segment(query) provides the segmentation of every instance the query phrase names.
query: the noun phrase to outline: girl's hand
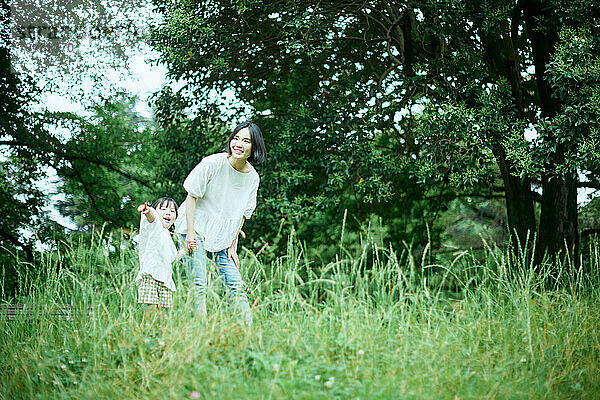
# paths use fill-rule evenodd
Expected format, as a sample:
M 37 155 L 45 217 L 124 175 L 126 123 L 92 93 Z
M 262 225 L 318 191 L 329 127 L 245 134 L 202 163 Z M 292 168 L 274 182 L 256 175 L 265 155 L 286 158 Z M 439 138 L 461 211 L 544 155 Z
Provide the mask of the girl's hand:
M 145 215 L 149 223 L 153 223 L 155 219 L 155 214 L 149 211 L 152 209 L 149 205 L 147 201 L 139 206 L 138 207 L 138 212 L 139 212 L 143 215 Z
M 195 232 L 188 232 L 186 235 L 185 242 L 185 246 L 188 250 L 190 252 L 197 248 L 197 240 Z
M 143 214 L 144 214 L 148 213 L 149 209 L 148 203 L 146 202 L 138 206 L 137 211 Z

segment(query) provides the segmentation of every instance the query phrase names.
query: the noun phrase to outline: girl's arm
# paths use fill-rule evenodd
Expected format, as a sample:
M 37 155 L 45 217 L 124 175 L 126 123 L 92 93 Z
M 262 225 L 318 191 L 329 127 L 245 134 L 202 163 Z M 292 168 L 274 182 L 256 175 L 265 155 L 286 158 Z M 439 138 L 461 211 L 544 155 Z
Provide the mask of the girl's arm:
M 195 212 L 196 208 L 197 198 L 193 196 L 188 193 L 186 200 L 186 220 L 187 232 L 185 240 L 185 247 L 191 251 L 197 247 L 196 235 L 194 227 Z
M 173 261 L 172 263 L 176 263 L 178 261 L 184 256 L 185 256 L 188 251 L 185 247 L 183 247 L 178 250 L 176 257 Z

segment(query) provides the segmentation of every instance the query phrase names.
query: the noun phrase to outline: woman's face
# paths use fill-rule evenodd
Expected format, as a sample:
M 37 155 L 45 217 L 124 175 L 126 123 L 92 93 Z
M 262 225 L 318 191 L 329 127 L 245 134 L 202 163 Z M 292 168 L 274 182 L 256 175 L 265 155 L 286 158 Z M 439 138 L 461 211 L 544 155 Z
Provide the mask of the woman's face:
M 250 132 L 248 128 L 243 128 L 234 135 L 230 142 L 231 156 L 235 158 L 246 160 L 250 157 L 252 149 L 252 145 L 251 136 Z

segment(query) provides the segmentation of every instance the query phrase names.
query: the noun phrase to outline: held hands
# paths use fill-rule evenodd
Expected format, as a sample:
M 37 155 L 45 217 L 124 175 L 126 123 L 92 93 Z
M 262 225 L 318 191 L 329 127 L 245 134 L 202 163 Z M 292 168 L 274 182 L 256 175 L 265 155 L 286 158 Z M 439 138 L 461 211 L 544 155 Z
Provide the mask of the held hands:
M 189 252 L 191 252 L 197 248 L 197 240 L 195 232 L 188 232 L 186 235 L 185 242 L 185 246 Z

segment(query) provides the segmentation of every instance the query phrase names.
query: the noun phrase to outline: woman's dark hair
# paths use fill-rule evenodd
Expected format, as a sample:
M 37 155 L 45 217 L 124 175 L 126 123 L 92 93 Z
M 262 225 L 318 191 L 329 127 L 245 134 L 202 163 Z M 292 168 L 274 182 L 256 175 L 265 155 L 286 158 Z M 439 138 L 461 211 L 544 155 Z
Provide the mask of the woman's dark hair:
M 152 203 L 151 207 L 155 209 L 155 210 L 165 204 L 173 203 L 175 207 L 176 211 L 176 219 L 178 215 L 178 205 L 175 200 L 169 197 L 161 197 Z
M 252 147 L 251 150 L 251 154 L 248 160 L 253 163 L 260 163 L 264 161 L 266 157 L 266 149 L 262 133 L 259 127 L 255 123 L 251 122 L 243 122 L 236 126 L 230 135 L 226 145 L 227 152 L 230 156 L 232 152 L 230 145 L 230 142 L 239 131 L 245 128 L 248 128 L 251 136 Z

